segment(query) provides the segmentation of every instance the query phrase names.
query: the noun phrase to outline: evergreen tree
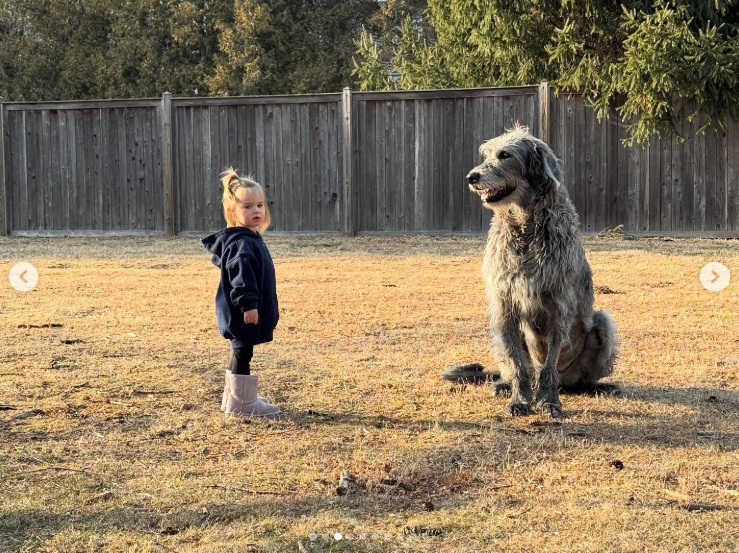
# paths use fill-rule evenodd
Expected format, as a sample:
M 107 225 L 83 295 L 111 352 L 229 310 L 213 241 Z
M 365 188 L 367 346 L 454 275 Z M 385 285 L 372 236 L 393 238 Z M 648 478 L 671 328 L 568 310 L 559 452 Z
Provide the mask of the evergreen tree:
M 664 134 L 675 125 L 675 98 L 693 101 L 699 109 L 690 116 L 704 115 L 709 125 L 739 114 L 739 0 L 714 0 L 710 2 L 695 2 L 688 0 L 627 0 L 617 3 L 606 0 L 458 0 L 429 0 L 424 19 L 434 28 L 432 33 L 406 20 L 400 28 L 400 38 L 392 46 L 392 52 L 378 52 L 379 59 L 391 59 L 393 68 L 401 73 L 400 88 L 478 87 L 534 84 L 546 78 L 558 89 L 583 92 L 586 102 L 596 107 L 602 117 L 620 97 L 619 113 L 629 124 L 631 137 L 643 143 L 654 133 Z M 369 62 L 366 50 L 357 49 L 356 74 Z M 393 41 L 375 37 L 379 46 Z M 358 81 L 360 88 L 369 83 Z

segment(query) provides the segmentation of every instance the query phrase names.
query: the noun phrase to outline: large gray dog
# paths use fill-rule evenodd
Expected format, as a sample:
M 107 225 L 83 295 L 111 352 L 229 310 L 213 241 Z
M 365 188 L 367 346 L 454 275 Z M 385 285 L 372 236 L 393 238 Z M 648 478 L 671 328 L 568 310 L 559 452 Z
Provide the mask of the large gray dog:
M 591 272 L 578 233 L 578 216 L 561 181 L 557 159 L 547 144 L 529 134 L 528 129 L 518 126 L 483 144 L 479 149 L 485 160 L 467 174 L 470 189 L 479 195 L 485 207 L 494 211 L 484 255 L 483 271 L 488 298 L 493 350 L 500 372 L 484 373 L 478 364 L 452 368 L 444 373 L 445 378 L 455 381 L 478 381 L 490 378 L 496 391 L 510 391 L 511 396 L 505 411 L 512 416 L 528 415 L 532 400 L 538 412 L 557 417 L 562 416 L 559 389 L 583 392 L 592 391 L 616 393 L 619 386 L 596 382 L 612 372 L 618 348 L 615 324 L 606 312 L 593 310 L 593 289 Z

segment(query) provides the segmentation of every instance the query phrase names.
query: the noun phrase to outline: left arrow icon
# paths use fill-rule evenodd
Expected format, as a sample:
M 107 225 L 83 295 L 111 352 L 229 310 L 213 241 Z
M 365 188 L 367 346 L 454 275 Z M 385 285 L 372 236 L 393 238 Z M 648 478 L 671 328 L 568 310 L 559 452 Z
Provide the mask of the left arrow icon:
M 8 278 L 11 285 L 15 290 L 27 292 L 33 289 L 38 284 L 38 271 L 33 265 L 27 262 L 21 262 L 12 267 L 9 273 Z

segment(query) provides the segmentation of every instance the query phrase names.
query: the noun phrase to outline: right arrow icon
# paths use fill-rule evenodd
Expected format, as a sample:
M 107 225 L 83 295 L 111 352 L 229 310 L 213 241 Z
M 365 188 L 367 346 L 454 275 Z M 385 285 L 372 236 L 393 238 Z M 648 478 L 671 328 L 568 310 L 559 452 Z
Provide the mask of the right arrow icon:
M 728 268 L 720 262 L 712 262 L 704 266 L 700 274 L 700 280 L 702 284 L 708 291 L 715 292 L 719 292 L 723 290 L 728 286 L 730 279 L 730 273 Z

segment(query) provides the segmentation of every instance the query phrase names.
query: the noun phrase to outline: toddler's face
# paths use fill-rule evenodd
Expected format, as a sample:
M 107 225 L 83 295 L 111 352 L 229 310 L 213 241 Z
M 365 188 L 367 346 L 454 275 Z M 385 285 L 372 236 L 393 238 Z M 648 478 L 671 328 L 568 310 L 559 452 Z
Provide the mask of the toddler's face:
M 265 218 L 265 201 L 263 195 L 255 191 L 249 191 L 243 188 L 239 188 L 234 194 L 237 199 L 237 203 L 233 208 L 234 217 L 236 221 L 237 225 L 249 228 L 254 231 L 258 231 Z

